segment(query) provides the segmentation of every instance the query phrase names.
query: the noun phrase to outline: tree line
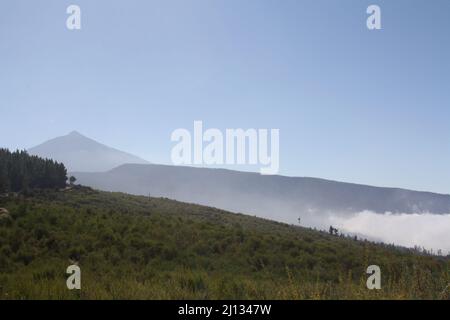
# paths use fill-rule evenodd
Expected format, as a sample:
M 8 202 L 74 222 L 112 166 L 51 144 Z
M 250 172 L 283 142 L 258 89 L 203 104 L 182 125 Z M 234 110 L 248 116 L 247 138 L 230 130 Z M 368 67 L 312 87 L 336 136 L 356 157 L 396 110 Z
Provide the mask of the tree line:
M 42 189 L 55 188 L 65 188 L 67 179 L 67 171 L 64 164 L 56 162 L 50 159 L 44 159 L 37 156 L 30 155 L 25 151 L 18 151 L 12 152 L 7 149 L 0 149 L 0 193 L 28 191 L 28 190 L 38 188 Z

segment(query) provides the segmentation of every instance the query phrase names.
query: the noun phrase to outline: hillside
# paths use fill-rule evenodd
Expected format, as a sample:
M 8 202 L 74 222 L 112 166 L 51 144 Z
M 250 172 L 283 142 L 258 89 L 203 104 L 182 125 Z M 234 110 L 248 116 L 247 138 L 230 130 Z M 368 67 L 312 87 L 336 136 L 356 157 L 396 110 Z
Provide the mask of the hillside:
M 296 223 L 299 216 L 305 225 L 326 227 L 323 217 L 329 214 L 338 215 L 347 215 L 367 210 L 378 213 L 392 212 L 397 213 L 423 213 L 446 214 L 450 213 L 450 195 L 446 195 L 393 188 L 377 187 L 332 181 L 322 179 L 302 177 L 266 176 L 255 173 L 216 169 L 184 167 L 179 166 L 127 164 L 103 173 L 73 173 L 81 184 L 90 186 L 100 190 L 125 192 L 130 194 L 160 196 L 182 201 L 216 207 L 234 212 L 243 212 L 283 222 Z
M 222 298 L 243 299 L 341 299 L 394 298 L 449 299 L 448 293 L 443 291 L 450 279 L 448 258 L 420 255 L 408 250 L 330 235 L 326 233 L 201 206 L 164 199 L 96 191 L 88 188 L 78 187 L 64 191 L 36 191 L 28 196 L 14 195 L 0 198 L 0 208 L 6 208 L 10 214 L 3 213 L 0 219 L 0 299 L 109 299 L 113 298 L 132 299 L 218 299 Z M 68 291 L 65 286 L 65 268 L 77 260 L 82 270 L 82 291 Z M 367 265 L 378 264 L 382 271 L 382 290 L 370 291 L 365 288 Z
M 44 158 L 49 158 L 64 163 L 69 171 L 101 172 L 109 170 L 121 165 L 130 163 L 139 164 L 148 164 L 149 162 L 136 156 L 107 146 L 85 136 L 75 131 L 67 135 L 55 138 L 45 142 L 28 150 L 31 155 L 35 155 Z
M 215 207 L 234 212 L 242 212 L 286 223 L 296 223 L 300 217 L 303 225 L 326 228 L 329 223 L 329 216 L 347 218 L 352 215 L 365 211 L 383 214 L 387 212 L 411 214 L 413 213 L 450 214 L 450 195 L 385 187 L 378 187 L 306 177 L 264 176 L 257 173 L 218 169 L 151 164 L 141 158 L 104 145 L 75 131 L 67 135 L 50 140 L 30 149 L 30 154 L 52 159 L 64 163 L 68 171 L 75 176 L 80 184 L 106 191 L 122 192 L 138 195 L 165 197 L 180 201 Z

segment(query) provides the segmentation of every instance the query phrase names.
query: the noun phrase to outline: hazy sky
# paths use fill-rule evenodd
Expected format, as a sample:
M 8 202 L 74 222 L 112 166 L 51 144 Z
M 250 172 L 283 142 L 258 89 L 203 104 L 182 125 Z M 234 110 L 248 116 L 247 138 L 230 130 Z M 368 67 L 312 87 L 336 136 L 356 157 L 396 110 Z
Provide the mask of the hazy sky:
M 170 163 L 171 133 L 176 128 L 192 128 L 193 120 L 201 120 L 207 128 L 280 128 L 280 174 L 318 177 L 383 186 L 391 186 L 450 193 L 450 1 L 314 0 L 206 0 L 116 1 L 48 0 L 34 1 L 2 0 L 0 5 L 0 147 L 27 148 L 75 130 L 106 144 L 138 155 L 156 163 Z M 71 4 L 80 5 L 82 12 L 82 31 L 69 31 L 66 27 L 66 7 Z M 382 31 L 369 31 L 366 27 L 366 7 L 377 3 L 382 9 Z

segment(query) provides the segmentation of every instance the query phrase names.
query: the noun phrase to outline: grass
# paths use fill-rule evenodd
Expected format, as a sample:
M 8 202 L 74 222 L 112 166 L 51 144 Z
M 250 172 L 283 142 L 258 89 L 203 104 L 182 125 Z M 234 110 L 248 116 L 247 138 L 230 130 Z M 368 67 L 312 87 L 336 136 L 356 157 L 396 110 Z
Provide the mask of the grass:
M 330 235 L 326 233 L 215 209 L 170 200 L 96 191 L 88 188 L 80 187 L 65 191 L 39 191 L 32 194 L 0 198 L 0 206 L 9 210 L 10 218 L 0 219 L 0 299 L 450 299 L 449 289 L 445 289 L 450 282 L 450 258 L 419 254 L 411 250 Z M 76 260 L 82 269 L 82 290 L 69 291 L 66 287 L 66 268 Z M 366 267 L 372 264 L 380 266 L 382 273 L 382 290 L 368 290 L 366 286 Z

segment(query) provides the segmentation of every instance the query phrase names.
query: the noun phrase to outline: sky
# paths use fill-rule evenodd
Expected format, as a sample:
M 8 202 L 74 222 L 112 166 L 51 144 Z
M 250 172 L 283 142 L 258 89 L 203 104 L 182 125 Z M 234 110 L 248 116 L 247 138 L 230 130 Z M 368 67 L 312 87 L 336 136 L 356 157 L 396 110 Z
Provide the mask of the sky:
M 306 176 L 381 186 L 399 187 L 450 194 L 450 1 L 446 0 L 370 0 L 245 0 L 120 0 L 43 0 L 37 1 L 5 0 L 0 3 L 0 146 L 12 149 L 30 147 L 74 130 L 108 145 L 140 156 L 154 163 L 171 163 L 170 154 L 172 148 L 171 133 L 178 128 L 193 130 L 193 122 L 201 119 L 205 128 L 251 128 L 280 129 L 280 175 Z M 371 30 L 366 28 L 367 7 L 372 4 L 380 5 L 382 30 Z M 81 7 L 81 30 L 68 30 L 66 9 L 71 3 Z

